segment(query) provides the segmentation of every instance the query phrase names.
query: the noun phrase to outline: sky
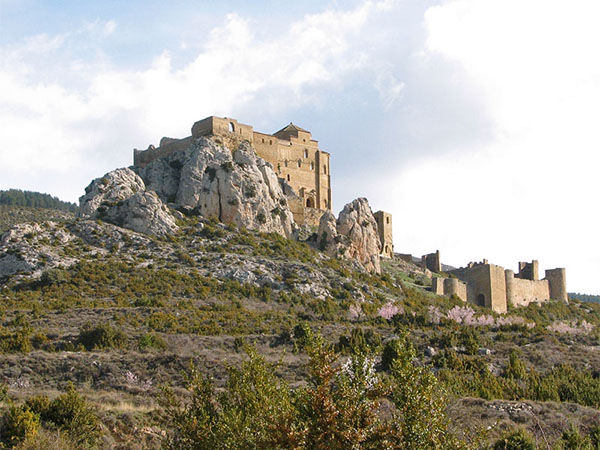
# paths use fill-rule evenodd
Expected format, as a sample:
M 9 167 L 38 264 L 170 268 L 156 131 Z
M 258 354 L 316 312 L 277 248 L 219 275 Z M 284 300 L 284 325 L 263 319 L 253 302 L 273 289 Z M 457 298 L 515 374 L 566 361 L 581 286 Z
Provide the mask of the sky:
M 330 0 L 289 2 L 284 0 L 158 1 L 0 0 L 0 189 L 15 188 L 45 192 L 75 202 L 91 180 L 115 168 L 132 165 L 132 149 L 157 145 L 162 136 L 188 137 L 192 123 L 210 115 L 231 117 L 271 134 L 291 121 L 308 130 L 330 156 L 334 212 L 356 197 L 367 197 L 374 211 L 381 209 L 393 213 L 395 251 L 419 256 L 439 249 L 444 263 L 458 267 L 483 259 L 516 271 L 518 261 L 540 260 L 540 269 L 567 267 L 568 291 L 600 294 L 600 267 L 598 177 L 600 138 L 600 3 L 595 0 Z

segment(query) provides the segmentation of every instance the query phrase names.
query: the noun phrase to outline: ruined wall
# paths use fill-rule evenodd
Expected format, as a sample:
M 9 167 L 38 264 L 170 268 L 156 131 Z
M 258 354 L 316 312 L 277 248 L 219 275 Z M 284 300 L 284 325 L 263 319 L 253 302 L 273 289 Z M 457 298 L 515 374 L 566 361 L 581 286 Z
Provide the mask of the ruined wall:
M 523 262 L 519 262 L 519 273 L 515 276 L 518 278 L 537 281 L 539 278 L 539 263 L 537 260 L 533 260 L 531 263 Z
M 374 215 L 377 223 L 380 240 L 381 244 L 382 252 L 382 257 L 393 258 L 394 254 L 393 240 L 392 227 L 392 215 L 383 211 L 377 211 Z
M 514 306 L 526 306 L 532 302 L 539 302 L 548 300 L 550 296 L 549 284 L 547 280 L 534 280 L 516 277 L 512 270 L 506 270 L 505 273 L 507 297 L 507 302 Z
M 134 149 L 134 165 L 139 166 L 144 166 L 156 159 L 161 158 L 179 150 L 184 150 L 191 145 L 192 137 L 189 137 L 181 139 L 175 139 L 162 137 L 161 144 L 157 149 L 151 146 L 146 150 L 140 150 Z
M 448 296 L 455 295 L 464 301 L 467 301 L 468 294 L 467 293 L 467 284 L 464 282 L 454 278 L 432 277 L 432 292 L 438 295 L 443 295 Z
M 423 267 L 428 269 L 434 272 L 441 272 L 442 269 L 441 264 L 440 253 L 438 249 L 435 253 L 424 255 L 422 257 L 422 263 Z

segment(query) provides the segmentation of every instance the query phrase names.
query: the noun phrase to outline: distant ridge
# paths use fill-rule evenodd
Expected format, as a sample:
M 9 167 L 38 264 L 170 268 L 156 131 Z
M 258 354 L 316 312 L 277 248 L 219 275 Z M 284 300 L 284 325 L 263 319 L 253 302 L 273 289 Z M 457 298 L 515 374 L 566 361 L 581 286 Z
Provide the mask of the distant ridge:
M 600 295 L 583 294 L 579 293 L 568 293 L 568 298 L 571 300 L 577 300 L 585 302 L 591 302 L 600 303 Z
M 0 205 L 16 206 L 20 206 L 36 208 L 52 209 L 74 213 L 77 209 L 77 205 L 73 203 L 63 201 L 48 194 L 37 192 L 18 190 L 20 189 L 12 189 L 4 191 L 0 191 Z

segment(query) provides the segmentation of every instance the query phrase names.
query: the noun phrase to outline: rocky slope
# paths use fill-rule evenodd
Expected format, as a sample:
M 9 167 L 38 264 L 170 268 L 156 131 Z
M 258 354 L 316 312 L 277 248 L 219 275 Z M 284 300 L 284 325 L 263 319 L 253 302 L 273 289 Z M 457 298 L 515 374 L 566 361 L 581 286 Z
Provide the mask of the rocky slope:
M 337 219 L 329 212 L 323 215 L 320 222 L 318 234 L 320 241 L 320 247 L 328 255 L 345 259 L 356 259 L 368 272 L 381 273 L 380 258 L 381 245 L 378 234 L 377 224 L 367 200 L 363 198 L 359 198 L 346 205 Z

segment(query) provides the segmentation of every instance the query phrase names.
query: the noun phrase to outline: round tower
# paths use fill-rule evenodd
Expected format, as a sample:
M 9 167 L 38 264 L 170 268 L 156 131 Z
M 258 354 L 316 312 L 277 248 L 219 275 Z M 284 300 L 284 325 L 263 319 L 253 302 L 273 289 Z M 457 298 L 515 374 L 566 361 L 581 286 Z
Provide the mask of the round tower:
M 514 289 L 514 283 L 515 275 L 513 270 L 507 269 L 505 271 L 506 293 L 507 304 L 509 304 L 514 305 L 513 297 Z
M 545 277 L 549 283 L 550 298 L 556 300 L 565 301 L 563 302 L 568 303 L 568 300 L 566 284 L 566 268 L 556 268 L 556 269 L 545 270 Z

